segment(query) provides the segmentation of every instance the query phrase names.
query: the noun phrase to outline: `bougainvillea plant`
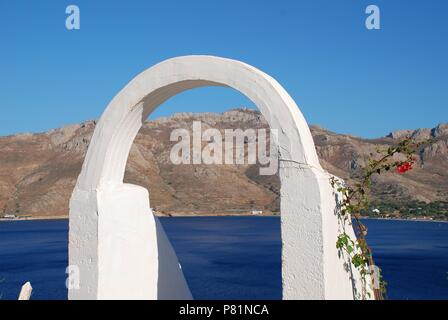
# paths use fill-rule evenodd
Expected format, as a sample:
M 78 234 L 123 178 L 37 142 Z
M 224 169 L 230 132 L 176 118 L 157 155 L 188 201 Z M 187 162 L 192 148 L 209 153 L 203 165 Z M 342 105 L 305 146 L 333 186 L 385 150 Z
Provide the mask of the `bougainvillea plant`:
M 372 256 L 372 252 L 366 242 L 367 228 L 361 221 L 360 212 L 369 208 L 369 198 L 373 176 L 394 170 L 399 174 L 403 174 L 412 169 L 416 161 L 415 154 L 434 141 L 432 140 L 426 140 L 418 142 L 414 140 L 410 137 L 406 137 L 394 147 L 390 147 L 385 150 L 378 149 L 376 156 L 372 154 L 367 164 L 363 169 L 364 174 L 361 179 L 351 185 L 349 185 L 335 177 L 330 177 L 330 183 L 342 196 L 338 201 L 338 217 L 344 226 L 346 222 L 353 225 L 356 235 L 356 241 L 343 229 L 338 236 L 336 243 L 336 248 L 348 255 L 353 265 L 359 272 L 361 276 L 362 291 L 359 297 L 364 300 L 370 298 L 370 292 L 367 288 L 369 278 L 374 291 L 375 299 L 384 299 L 386 292 L 386 283 L 381 276 L 379 268 L 375 267 Z M 373 272 L 379 272 L 375 276 Z M 373 283 L 376 281 L 380 283 Z

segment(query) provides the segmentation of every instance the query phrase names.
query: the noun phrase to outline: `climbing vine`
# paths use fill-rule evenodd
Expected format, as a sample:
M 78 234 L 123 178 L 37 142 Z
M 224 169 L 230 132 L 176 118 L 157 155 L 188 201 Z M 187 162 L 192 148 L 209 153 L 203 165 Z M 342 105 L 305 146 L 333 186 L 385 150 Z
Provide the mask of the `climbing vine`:
M 417 142 L 410 137 L 401 140 L 395 147 L 390 147 L 384 150 L 380 149 L 377 150 L 377 157 L 372 154 L 367 164 L 363 169 L 364 174 L 359 180 L 352 185 L 349 185 L 335 177 L 330 177 L 330 182 L 333 188 L 337 190 L 340 196 L 337 201 L 337 213 L 343 227 L 337 238 L 336 247 L 341 252 L 347 254 L 352 264 L 360 272 L 362 292 L 360 294 L 360 298 L 364 300 L 371 297 L 370 292 L 367 287 L 370 280 L 373 289 L 375 299 L 384 299 L 386 292 L 386 283 L 382 277 L 380 269 L 375 266 L 372 257 L 372 252 L 367 243 L 366 238 L 368 231 L 366 226 L 360 221 L 360 212 L 367 209 L 369 205 L 369 198 L 372 182 L 372 177 L 386 172 L 395 171 L 399 174 L 403 174 L 412 169 L 415 164 L 416 159 L 414 155 L 428 145 L 433 143 L 432 139 Z M 347 222 L 352 225 L 356 234 L 355 240 L 346 232 L 344 227 Z

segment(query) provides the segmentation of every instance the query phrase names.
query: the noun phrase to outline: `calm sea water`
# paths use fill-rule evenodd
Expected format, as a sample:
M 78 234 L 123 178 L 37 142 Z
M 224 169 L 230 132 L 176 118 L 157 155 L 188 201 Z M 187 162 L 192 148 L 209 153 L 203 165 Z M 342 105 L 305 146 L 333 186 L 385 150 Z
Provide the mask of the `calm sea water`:
M 196 217 L 194 218 L 161 218 L 162 223 L 178 255 L 191 290 L 196 299 L 281 299 L 280 222 L 278 217 Z M 448 299 L 448 223 L 366 220 L 369 230 L 369 243 L 373 249 L 376 262 L 383 270 L 384 276 L 389 284 L 388 296 L 392 299 Z M 22 284 L 30 280 L 34 288 L 33 299 L 65 299 L 67 294 L 65 287 L 65 268 L 67 264 L 67 220 L 57 221 L 21 221 L 0 223 L 0 294 L 2 299 L 16 299 Z

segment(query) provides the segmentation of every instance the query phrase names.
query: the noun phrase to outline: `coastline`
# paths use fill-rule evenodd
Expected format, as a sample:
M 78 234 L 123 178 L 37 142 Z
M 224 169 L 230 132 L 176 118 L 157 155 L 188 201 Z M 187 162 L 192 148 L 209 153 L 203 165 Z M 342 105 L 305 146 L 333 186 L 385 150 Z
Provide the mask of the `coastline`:
M 188 213 L 182 212 L 160 213 L 156 212 L 155 216 L 164 218 L 179 217 L 187 218 L 192 217 L 259 217 L 280 217 L 280 213 L 273 213 L 253 214 L 249 212 L 245 213 L 237 212 L 205 213 Z M 27 221 L 36 221 L 59 220 L 68 220 L 70 216 L 66 215 L 61 216 L 59 215 L 57 216 L 41 216 L 27 217 L 5 218 L 0 218 L 0 222 Z M 420 222 L 427 222 L 448 223 L 448 220 L 417 219 L 393 218 L 373 217 L 361 217 L 362 220 L 380 220 L 397 221 Z
M 448 223 L 448 221 L 446 220 L 441 220 L 423 219 L 413 219 L 397 218 L 393 218 L 371 217 L 361 217 L 362 220 L 381 220 L 400 221 L 421 222 L 429 222 Z
M 0 218 L 0 222 L 4 222 L 21 221 L 28 221 L 47 220 L 62 220 L 67 219 L 70 217 L 68 215 L 65 215 L 61 216 L 44 216 L 24 217 L 19 217 L 21 216 L 14 218 Z

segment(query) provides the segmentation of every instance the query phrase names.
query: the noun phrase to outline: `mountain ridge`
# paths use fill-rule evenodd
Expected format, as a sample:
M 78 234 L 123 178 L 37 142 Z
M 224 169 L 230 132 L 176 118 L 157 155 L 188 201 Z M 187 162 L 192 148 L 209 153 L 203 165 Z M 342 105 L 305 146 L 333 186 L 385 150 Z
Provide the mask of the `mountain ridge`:
M 280 184 L 277 176 L 258 176 L 258 165 L 173 165 L 169 160 L 169 153 L 175 142 L 169 141 L 169 133 L 176 128 L 185 128 L 191 131 L 192 121 L 202 121 L 204 129 L 210 127 L 220 129 L 267 129 L 268 125 L 260 113 L 251 109 L 234 109 L 223 113 L 180 113 L 146 122 L 134 141 L 126 169 L 125 182 L 139 184 L 150 190 L 151 206 L 162 212 L 202 212 L 206 213 L 243 212 L 259 209 L 268 212 L 279 211 L 279 198 Z M 81 168 L 96 122 L 91 120 L 41 133 L 12 135 L 0 138 L 0 214 L 29 215 L 37 217 L 68 215 L 68 201 Z M 419 153 L 416 169 L 405 175 L 392 174 L 376 177 L 373 184 L 373 198 L 379 202 L 416 201 L 431 202 L 448 200 L 448 123 L 442 123 L 433 128 L 395 131 L 384 137 L 370 139 L 332 132 L 319 126 L 310 126 L 321 164 L 329 172 L 350 181 L 358 177 L 366 159 L 378 149 L 395 144 L 403 137 L 409 135 L 417 139 L 433 138 L 436 142 Z

